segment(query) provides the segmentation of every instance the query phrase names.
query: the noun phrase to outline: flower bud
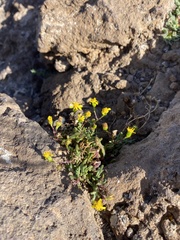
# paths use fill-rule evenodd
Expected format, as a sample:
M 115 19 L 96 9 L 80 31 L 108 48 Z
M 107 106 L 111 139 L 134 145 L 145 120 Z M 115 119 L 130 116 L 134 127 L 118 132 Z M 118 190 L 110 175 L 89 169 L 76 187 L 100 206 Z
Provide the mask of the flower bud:
M 106 122 L 102 124 L 102 127 L 104 131 L 107 131 L 108 129 L 108 124 Z

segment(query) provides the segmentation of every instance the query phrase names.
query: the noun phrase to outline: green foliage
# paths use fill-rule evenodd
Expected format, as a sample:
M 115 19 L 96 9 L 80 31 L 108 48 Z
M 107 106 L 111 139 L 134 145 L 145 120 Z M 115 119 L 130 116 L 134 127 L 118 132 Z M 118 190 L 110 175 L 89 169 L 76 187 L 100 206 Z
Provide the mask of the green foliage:
M 77 185 L 79 188 L 88 190 L 90 194 L 93 205 L 96 210 L 103 210 L 104 208 L 100 200 L 106 195 L 104 187 L 105 182 L 106 182 L 104 165 L 105 161 L 105 157 L 112 157 L 112 151 L 119 153 L 119 150 L 122 144 L 135 133 L 135 127 L 128 127 L 126 135 L 124 138 L 122 133 L 118 134 L 112 133 L 108 131 L 108 124 L 102 121 L 106 115 L 110 112 L 111 109 L 106 107 L 102 108 L 100 117 L 97 116 L 96 109 L 98 102 L 96 98 L 91 98 L 89 103 L 92 107 L 92 111 L 83 111 L 83 105 L 76 102 L 72 103 L 70 107 L 72 110 L 69 121 L 64 123 L 60 120 L 53 121 L 52 116 L 48 116 L 48 122 L 53 132 L 55 139 L 66 148 L 68 155 L 67 154 L 68 161 L 61 163 L 61 167 L 65 167 L 73 184 Z M 48 152 L 43 154 L 46 160 L 52 160 L 52 155 Z M 102 138 L 101 133 L 105 133 L 106 140 Z
M 166 23 L 165 22 L 165 26 L 163 30 L 163 37 L 167 42 L 176 41 L 180 39 L 180 0 L 175 0 L 176 8 L 170 13 Z

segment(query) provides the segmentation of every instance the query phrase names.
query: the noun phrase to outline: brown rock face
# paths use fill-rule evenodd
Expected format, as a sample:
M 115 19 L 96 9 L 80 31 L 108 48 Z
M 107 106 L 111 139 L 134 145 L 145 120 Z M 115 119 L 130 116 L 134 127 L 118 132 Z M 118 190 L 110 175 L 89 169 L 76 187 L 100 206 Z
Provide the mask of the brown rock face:
M 180 187 L 180 158 L 179 154 L 180 144 L 179 140 L 180 134 L 179 126 L 180 124 L 180 93 L 178 91 L 168 110 L 163 113 L 158 125 L 157 129 L 141 142 L 135 144 L 124 148 L 116 163 L 109 165 L 109 175 L 108 188 L 111 194 L 114 195 L 114 201 L 111 202 L 111 208 L 114 204 L 114 209 L 111 218 L 111 225 L 118 239 L 124 239 L 125 236 L 133 236 L 132 240 L 139 239 L 148 239 L 148 235 L 152 239 L 165 239 L 167 240 L 178 239 L 180 216 L 179 212 L 180 210 L 179 191 Z
M 60 57 L 66 57 L 68 62 L 73 66 L 80 67 L 86 67 L 90 68 L 94 65 L 96 65 L 104 59 L 111 61 L 114 58 L 120 55 L 121 51 L 125 48 L 135 47 L 140 39 L 145 37 L 150 39 L 153 35 L 152 29 L 157 31 L 161 29 L 163 21 L 173 4 L 173 1 L 169 0 L 158 1 L 154 0 L 150 1 L 132 0 L 116 0 L 112 1 L 106 0 L 90 0 L 92 1 L 80 0 L 73 1 L 69 0 L 46 0 L 41 10 L 40 20 L 39 24 L 38 47 L 39 52 L 43 53 L 46 58 L 50 61 L 55 60 Z M 57 67 L 62 71 L 67 67 Z M 67 66 L 66 62 L 61 64 Z
M 1 197 L 0 202 L 0 238 L 5 240 L 14 239 L 23 240 L 28 239 L 39 240 L 37 239 L 60 240 L 67 240 L 71 239 L 84 240 L 88 239 L 99 240 L 103 239 L 102 233 L 94 218 L 94 211 L 86 194 L 81 194 L 77 192 L 70 191 L 70 187 L 65 175 L 59 175 L 57 171 L 52 164 L 47 164 L 42 157 L 43 151 L 56 149 L 57 145 L 41 127 L 35 122 L 28 120 L 21 111 L 17 104 L 11 98 L 4 94 L 0 94 L 0 119 L 1 123 L 0 130 L 0 194 Z

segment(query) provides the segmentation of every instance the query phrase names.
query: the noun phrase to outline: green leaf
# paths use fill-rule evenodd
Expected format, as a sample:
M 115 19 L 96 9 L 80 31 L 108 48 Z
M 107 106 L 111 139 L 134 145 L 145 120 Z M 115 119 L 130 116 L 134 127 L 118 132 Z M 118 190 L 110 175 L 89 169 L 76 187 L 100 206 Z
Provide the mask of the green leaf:
M 96 144 L 101 150 L 103 157 L 105 156 L 105 149 L 101 142 L 103 140 L 101 139 L 96 136 L 95 139 Z
M 80 176 L 81 170 L 80 166 L 78 166 L 75 171 L 76 176 L 79 178 Z
M 104 171 L 104 166 L 102 164 L 98 169 L 97 174 L 96 172 L 96 177 L 99 178 L 100 178 L 102 174 Z

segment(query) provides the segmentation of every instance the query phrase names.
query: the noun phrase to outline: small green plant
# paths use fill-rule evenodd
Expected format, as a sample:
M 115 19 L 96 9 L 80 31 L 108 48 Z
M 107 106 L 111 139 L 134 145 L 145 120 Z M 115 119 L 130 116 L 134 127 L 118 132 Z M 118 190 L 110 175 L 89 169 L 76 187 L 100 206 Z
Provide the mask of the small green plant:
M 128 127 L 126 135 L 124 138 L 122 133 L 118 134 L 115 134 L 108 131 L 108 124 L 102 120 L 105 118 L 112 109 L 107 107 L 102 108 L 100 116 L 97 115 L 96 107 L 99 103 L 96 98 L 92 98 L 87 102 L 92 106 L 92 111 L 83 111 L 83 105 L 76 102 L 70 104 L 71 112 L 69 121 L 65 123 L 59 120 L 55 121 L 53 120 L 52 116 L 48 116 L 48 122 L 53 132 L 55 139 L 61 145 L 65 146 L 68 154 L 66 162 L 61 163 L 61 167 L 65 167 L 73 184 L 77 185 L 79 188 L 88 190 L 91 198 L 93 208 L 94 208 L 98 211 L 105 210 L 102 200 L 106 195 L 106 192 L 104 188 L 106 181 L 104 165 L 105 157 L 110 152 L 116 148 L 129 138 L 135 133 L 136 129 L 135 127 Z M 53 155 L 49 152 L 44 152 L 43 156 L 47 161 L 52 162 L 53 160 Z M 103 131 L 106 135 L 106 139 L 104 139 L 100 136 Z
M 165 26 L 163 30 L 163 37 L 167 42 L 176 41 L 180 39 L 180 0 L 175 0 L 175 4 L 176 6 L 175 10 L 174 10 L 170 13 L 166 23 L 165 22 Z

